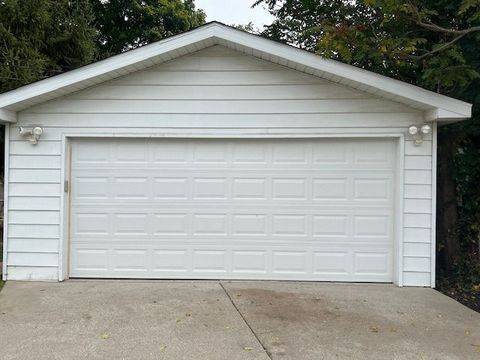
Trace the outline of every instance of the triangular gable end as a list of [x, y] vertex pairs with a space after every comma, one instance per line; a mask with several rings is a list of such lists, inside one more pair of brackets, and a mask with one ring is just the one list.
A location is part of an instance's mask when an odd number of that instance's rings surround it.
[[7, 123], [16, 122], [16, 112], [40, 103], [84, 89], [182, 56], [215, 45], [221, 45], [243, 53], [348, 86], [373, 95], [401, 103], [424, 112], [426, 121], [456, 121], [469, 118], [471, 114], [471, 104], [432, 92], [424, 89], [343, 63], [326, 59], [291, 46], [278, 43], [219, 23], [213, 22], [179, 35], [88, 65], [81, 68], [34, 83], [0, 95], [0, 121]]

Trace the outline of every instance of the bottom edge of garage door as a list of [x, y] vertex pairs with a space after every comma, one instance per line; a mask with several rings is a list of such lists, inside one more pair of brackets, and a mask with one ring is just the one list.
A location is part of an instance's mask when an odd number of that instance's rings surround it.
[[360, 283], [393, 283], [391, 276], [386, 277], [382, 279], [376, 275], [371, 277], [367, 276], [361, 277], [344, 277], [334, 274], [330, 277], [322, 276], [317, 276], [307, 277], [302, 274], [297, 277], [295, 276], [280, 276], [276, 277], [272, 276], [266, 276], [264, 277], [243, 275], [235, 276], [223, 276], [218, 274], [209, 276], [194, 276], [190, 275], [186, 276], [153, 276], [131, 275], [126, 275], [122, 274], [116, 275], [109, 274], [103, 277], [98, 275], [76, 274], [72, 274], [68, 277], [71, 279], [119, 280], [176, 280], [180, 281], [201, 280], [250, 281], [295, 281], [318, 282], [337, 282]]

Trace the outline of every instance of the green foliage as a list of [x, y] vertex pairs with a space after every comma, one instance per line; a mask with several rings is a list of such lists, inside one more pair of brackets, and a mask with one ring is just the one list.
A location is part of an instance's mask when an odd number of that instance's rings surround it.
[[49, 1], [39, 0], [5, 0], [0, 3], [0, 93], [48, 76], [83, 65], [93, 60], [95, 53], [95, 46], [94, 39], [95, 31], [89, 24], [92, 17], [91, 7], [87, 0], [70, 1], [66, 0]]
[[232, 24], [231, 26], [237, 29], [247, 32], [255, 34], [260, 34], [261, 30], [256, 27], [255, 26], [253, 22], [250, 22], [246, 24]]
[[98, 43], [100, 51], [100, 57], [106, 57], [156, 41], [172, 35], [177, 34], [198, 26], [205, 22], [205, 14], [200, 10], [195, 10], [194, 1], [190, 0], [185, 1], [181, 0], [92, 0], [95, 16], [95, 26], [98, 31]]
[[205, 13], [195, 9], [194, 0], [5, 0], [1, 0], [0, 5], [0, 93], [92, 62], [188, 30], [205, 22]]

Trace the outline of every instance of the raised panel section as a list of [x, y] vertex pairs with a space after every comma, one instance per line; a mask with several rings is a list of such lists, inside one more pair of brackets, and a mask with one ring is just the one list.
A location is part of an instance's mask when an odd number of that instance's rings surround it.
[[369, 216], [355, 216], [354, 221], [354, 232], [355, 236], [360, 237], [376, 237], [380, 236], [385, 237], [389, 235], [390, 231], [390, 218], [386, 216], [378, 216], [373, 215]]
[[349, 256], [347, 252], [315, 252], [314, 255], [313, 266], [313, 270], [314, 274], [326, 274], [333, 275], [331, 274], [347, 275], [349, 271], [349, 264], [350, 260]]
[[266, 251], [255, 251], [233, 251], [233, 273], [242, 274], [267, 274], [267, 255]]
[[227, 199], [227, 186], [226, 179], [222, 178], [198, 178], [194, 180], [193, 191], [193, 197], [197, 199]]
[[154, 250], [153, 255], [153, 259], [154, 267], [152, 271], [162, 273], [184, 273], [188, 271], [190, 266], [189, 260], [189, 253], [185, 250], [169, 250]]
[[220, 214], [201, 214], [197, 215], [194, 215], [193, 228], [194, 234], [203, 235], [225, 235], [227, 232], [226, 225], [227, 227], [227, 222], [226, 215]]
[[199, 272], [219, 273], [217, 272], [223, 273], [227, 271], [227, 266], [226, 251], [218, 250], [194, 250], [193, 255], [193, 272]]
[[116, 249], [113, 253], [113, 270], [116, 271], [142, 272], [147, 272], [146, 264], [148, 264], [148, 254], [146, 250], [136, 249]]
[[391, 266], [390, 255], [387, 253], [379, 253], [357, 252], [354, 257], [355, 273], [360, 274], [366, 274], [370, 275], [381, 274], [386, 274], [390, 272]]
[[156, 214], [153, 223], [153, 231], [154, 235], [186, 235], [189, 229], [188, 224], [188, 218], [186, 214]]
[[344, 215], [318, 215], [313, 217], [313, 235], [320, 237], [326, 237], [335, 236], [346, 237], [348, 233], [349, 229], [348, 217]]
[[316, 200], [347, 200], [347, 179], [338, 178], [336, 179], [327, 179], [329, 178], [321, 179], [313, 179], [313, 198]]
[[307, 230], [306, 224], [307, 220], [305, 215], [288, 215], [273, 215], [273, 225], [272, 223], [273, 230], [273, 234], [283, 236], [307, 236]]
[[307, 255], [305, 252], [295, 251], [273, 251], [273, 273], [280, 273], [288, 275], [307, 273]]
[[266, 179], [262, 178], [233, 178], [233, 198], [236, 199], [258, 199], [256, 200], [266, 199]]
[[390, 185], [390, 179], [355, 179], [354, 184], [354, 195], [355, 199], [366, 200], [387, 200], [391, 196]]
[[267, 228], [266, 217], [265, 215], [247, 214], [233, 214], [233, 222], [232, 235], [267, 235]]
[[302, 200], [306, 199], [307, 183], [305, 179], [299, 178], [278, 178], [273, 180], [273, 199], [284, 200]]
[[172, 199], [187, 199], [189, 192], [189, 182], [187, 178], [155, 178], [153, 185], [154, 198], [159, 200]]
[[106, 177], [87, 177], [79, 176], [74, 179], [74, 185], [72, 190], [74, 199], [91, 200], [108, 199], [110, 190], [109, 183], [109, 179]]

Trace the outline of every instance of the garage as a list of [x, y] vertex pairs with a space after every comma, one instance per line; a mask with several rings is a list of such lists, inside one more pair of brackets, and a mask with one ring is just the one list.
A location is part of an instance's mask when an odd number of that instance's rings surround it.
[[393, 230], [396, 163], [395, 141], [391, 139], [106, 139], [74, 139], [71, 175], [71, 277], [128, 278], [176, 278], [281, 279], [391, 282], [393, 265]]
[[471, 105], [409, 84], [328, 59], [212, 21], [187, 33], [177, 35], [0, 95], [0, 122], [5, 123], [5, 186], [3, 280], [63, 281], [72, 278], [140, 279], [230, 279], [371, 282], [392, 283], [399, 286], [435, 286], [437, 127], [471, 117]]

